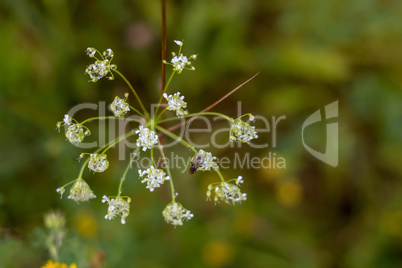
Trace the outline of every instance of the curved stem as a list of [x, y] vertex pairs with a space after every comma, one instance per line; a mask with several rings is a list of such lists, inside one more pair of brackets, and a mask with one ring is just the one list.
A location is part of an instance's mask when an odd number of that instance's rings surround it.
[[163, 95], [166, 91], [173, 77], [176, 72], [177, 71], [173, 71], [161, 94], [160, 98], [158, 102], [158, 104], [156, 108], [155, 113], [154, 115], [156, 116], [163, 99]]
[[172, 201], [173, 203], [175, 200], [175, 193], [173, 181], [168, 164], [166, 161], [166, 159], [162, 146], [158, 146], [162, 157], [164, 162], [165, 162], [166, 168], [167, 173], [170, 179], [169, 180], [170, 185], [171, 189], [171, 193]]
[[166, 135], [172, 138], [172, 139], [177, 140], [183, 144], [185, 146], [191, 148], [196, 154], [197, 152], [197, 150], [191, 145], [180, 137], [173, 133], [159, 126], [156, 126], [157, 129]]
[[158, 121], [161, 116], [162, 116], [164, 112], [168, 110], [168, 107], [167, 107], [162, 111], [161, 112], [156, 118], [155, 121]]
[[162, 120], [161, 120], [156, 123], [162, 123], [170, 121], [177, 120], [184, 118], [200, 116], [205, 115], [213, 115], [218, 116], [224, 118], [229, 121], [231, 120], [231, 118], [223, 114], [215, 112], [201, 112], [199, 113], [194, 113], [185, 115], [181, 117], [175, 117], [169, 118]]
[[243, 117], [247, 116], [251, 117], [253, 115], [251, 113], [248, 113], [244, 114], [237, 118], [239, 119]]
[[118, 195], [116, 196], [120, 196], [121, 192], [121, 190], [123, 183], [124, 182], [129, 169], [130, 169], [132, 163], [136, 155], [139, 150], [139, 146], [138, 149], [137, 147], [133, 154], [131, 154], [129, 163], [128, 164], [120, 180], [119, 186], [118, 189]]
[[78, 124], [82, 125], [86, 123], [86, 122], [90, 122], [94, 120], [101, 120], [112, 119], [116, 119], [116, 117], [112, 116], [107, 116], [103, 117], [92, 117], [85, 120]]
[[104, 120], [108, 119], [123, 120], [131, 121], [139, 123], [143, 123], [141, 122], [143, 121], [131, 118], [118, 117], [112, 116], [108, 116], [104, 117], [95, 117], [89, 118], [85, 120], [78, 124], [82, 125], [88, 122], [90, 122], [94, 120]]
[[101, 154], [103, 154], [111, 148], [111, 147], [125, 139], [135, 134], [134, 130], [133, 132], [132, 130], [131, 132], [127, 134], [122, 137], [115, 140], [111, 143], [103, 150]]
[[215, 169], [215, 170], [220, 178], [222, 182], [225, 182], [225, 180], [222, 175], [220, 171], [218, 170], [220, 169]]
[[133, 106], [129, 105], [129, 108], [135, 112], [139, 115], [143, 117], [144, 117], [144, 114], [139, 111], [135, 108]]
[[144, 107], [138, 95], [133, 87], [130, 82], [126, 79], [124, 75], [117, 70], [112, 70], [116, 73], [122, 78], [129, 87], [135, 96], [145, 115], [148, 117], [149, 115], [145, 108]]
[[[131, 132], [127, 134], [125, 134], [119, 137], [113, 141], [112, 141], [106, 146], [108, 146], [102, 153], [106, 152], [110, 147], [128, 137], [134, 134], [135, 134], [135, 132]], [[88, 163], [90, 159], [90, 157], [88, 157], [84, 162], [82, 166], [79, 174], [78, 179], [82, 179], [82, 175], [84, 171], [84, 170]], [[97, 149], [94, 153], [95, 154], [99, 152], [104, 148], [107, 147], [105, 146]]]

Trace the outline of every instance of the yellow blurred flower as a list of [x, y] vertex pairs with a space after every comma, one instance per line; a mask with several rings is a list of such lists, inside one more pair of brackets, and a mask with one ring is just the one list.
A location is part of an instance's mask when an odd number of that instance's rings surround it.
[[98, 229], [97, 223], [94, 217], [84, 212], [80, 212], [76, 218], [75, 222], [75, 226], [80, 235], [87, 237], [91, 237], [95, 235], [97, 232], [97, 227]]
[[230, 245], [224, 242], [209, 242], [204, 246], [202, 258], [205, 263], [210, 266], [214, 266], [218, 267], [223, 266], [227, 264], [232, 260], [234, 255], [233, 252], [233, 247]]
[[276, 197], [279, 202], [284, 205], [293, 207], [299, 204], [302, 198], [302, 193], [303, 195], [302, 189], [299, 182], [291, 180], [293, 181], [286, 180], [288, 181], [277, 181], [276, 185], [275, 186], [275, 191]]
[[260, 168], [258, 171], [258, 176], [260, 180], [264, 183], [271, 184], [275, 182], [276, 180], [280, 179], [284, 176], [285, 172], [283, 169], [275, 168]]
[[40, 268], [77, 268], [77, 265], [75, 264], [74, 263], [69, 266], [68, 265], [64, 263], [54, 262], [52, 260], [48, 260], [48, 262], [43, 266]]
[[239, 212], [239, 216], [235, 219], [234, 226], [237, 232], [238, 233], [242, 235], [249, 236], [253, 235], [256, 232], [259, 219], [258, 219], [257, 215], [252, 212], [252, 211], [245, 210]]

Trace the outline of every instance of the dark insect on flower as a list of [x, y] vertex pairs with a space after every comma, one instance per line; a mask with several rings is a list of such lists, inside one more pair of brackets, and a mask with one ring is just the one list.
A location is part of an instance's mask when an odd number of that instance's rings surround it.
[[203, 163], [205, 158], [202, 155], [196, 154], [194, 158], [192, 159], [191, 166], [189, 170], [189, 174], [192, 174], [197, 171], [197, 170]]

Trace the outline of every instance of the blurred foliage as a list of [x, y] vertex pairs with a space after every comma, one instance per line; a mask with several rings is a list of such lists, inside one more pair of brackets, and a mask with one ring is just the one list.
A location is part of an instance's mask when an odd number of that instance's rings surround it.
[[[161, 67], [159, 1], [1, 0], [0, 5], [0, 51], [3, 51], [0, 84], [0, 267], [41, 267], [49, 258], [46, 248], [40, 245], [44, 213], [57, 208], [65, 213], [67, 233], [62, 246], [60, 260], [66, 263], [75, 263], [80, 267], [146, 267], [338, 267], [402, 267], [402, 164], [402, 104], [402, 0], [358, 0], [250, 1], [244, 0], [168, 1], [168, 53], [175, 49], [173, 39], [185, 40], [184, 53], [197, 53], [196, 71], [183, 73], [172, 82], [171, 90], [180, 90], [186, 97], [191, 112], [201, 110], [256, 73], [261, 72], [256, 78], [213, 109], [235, 117], [237, 101], [242, 101], [242, 111], [268, 117], [285, 115], [286, 119], [278, 123], [275, 149], [271, 132], [261, 133], [258, 144], [269, 143], [269, 149], [229, 148], [223, 152], [206, 148], [220, 157], [249, 152], [251, 157], [266, 157], [270, 151], [286, 160], [286, 169], [241, 169], [223, 170], [228, 177], [243, 175], [248, 200], [239, 206], [217, 205], [205, 201], [206, 185], [216, 177], [207, 173], [190, 175], [175, 170], [174, 175], [182, 203], [195, 214], [195, 218], [176, 230], [164, 222], [161, 213], [169, 198], [167, 186], [151, 194], [140, 184], [135, 170], [130, 171], [125, 189], [133, 200], [127, 224], [104, 220], [107, 208], [98, 199], [78, 205], [67, 199], [61, 199], [54, 189], [76, 177], [79, 169], [76, 159], [81, 151], [70, 144], [55, 129], [55, 125], [72, 106], [85, 102], [112, 101], [116, 93], [128, 91], [122, 80], [89, 83], [83, 71], [90, 62], [84, 51], [89, 45], [102, 50], [111, 47], [115, 53], [114, 62], [150, 104], [158, 99]], [[339, 100], [339, 166], [335, 168], [326, 165], [307, 153], [301, 144], [301, 125], [310, 114], [335, 100]], [[115, 156], [107, 173], [87, 176], [87, 181], [98, 196], [115, 191], [123, 165]], [[316, 148], [325, 146], [324, 122], [308, 140], [309, 145]]]

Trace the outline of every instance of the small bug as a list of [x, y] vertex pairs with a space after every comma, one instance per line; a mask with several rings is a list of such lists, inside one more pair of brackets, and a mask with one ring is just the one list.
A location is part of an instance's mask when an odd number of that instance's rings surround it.
[[191, 166], [189, 170], [189, 174], [192, 174], [197, 171], [197, 169], [201, 166], [204, 161], [204, 157], [201, 157], [203, 156], [197, 154], [193, 159], [191, 163]]

